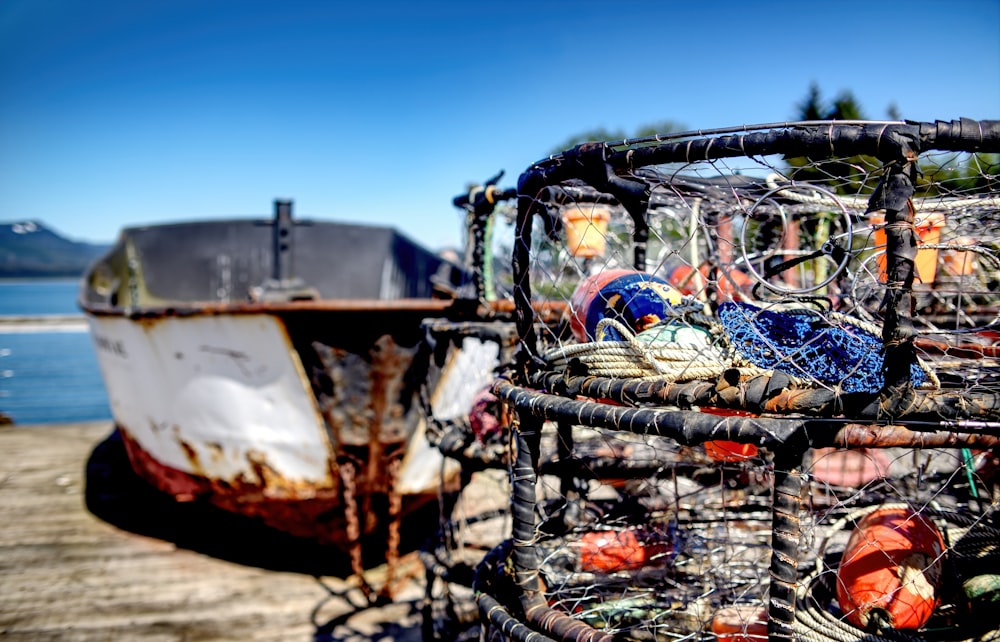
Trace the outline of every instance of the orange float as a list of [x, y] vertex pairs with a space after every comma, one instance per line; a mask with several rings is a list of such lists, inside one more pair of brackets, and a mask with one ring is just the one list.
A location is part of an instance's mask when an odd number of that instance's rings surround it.
[[814, 449], [813, 454], [813, 463], [810, 472], [816, 481], [834, 486], [860, 488], [874, 480], [887, 475], [891, 464], [889, 457], [881, 449], [864, 449], [850, 450], [831, 447]]
[[[730, 463], [746, 460], [757, 456], [759, 451], [756, 445], [726, 440], [711, 440], [704, 443], [705, 452], [713, 461]], [[704, 413], [720, 416], [739, 416], [748, 417], [757, 416], [752, 413], [744, 410], [704, 406], [699, 409]]]
[[611, 215], [609, 208], [598, 206], [590, 206], [586, 208], [578, 206], [563, 212], [562, 220], [566, 234], [567, 245], [572, 256], [580, 258], [591, 258], [603, 255], [606, 247], [606, 234]]
[[[940, 241], [941, 231], [945, 225], [944, 215], [939, 212], [932, 212], [917, 217], [914, 223], [914, 228], [918, 238], [918, 249], [914, 260], [916, 271], [916, 275], [921, 283], [931, 284], [935, 281], [938, 265], [938, 249], [934, 247]], [[886, 248], [886, 242], [885, 221], [883, 213], [873, 213], [870, 217], [870, 221], [874, 228], [874, 243], [877, 248]], [[879, 280], [885, 283], [887, 256], [884, 252], [878, 256], [877, 261], [879, 269]], [[933, 247], [921, 248], [919, 245], [928, 245]]]
[[713, 440], [704, 443], [705, 452], [713, 461], [730, 463], [746, 460], [758, 456], [758, 448], [752, 444], [746, 444], [725, 440]]
[[875, 510], [859, 521], [846, 546], [837, 573], [837, 598], [846, 619], [859, 628], [874, 631], [887, 627], [895, 629], [917, 630], [925, 624], [938, 604], [941, 575], [941, 558], [944, 548], [943, 536], [931, 521], [905, 507], [888, 507]]
[[580, 567], [583, 572], [606, 573], [637, 570], [650, 562], [653, 558], [669, 552], [669, 547], [665, 542], [657, 541], [650, 542], [640, 538], [634, 530], [603, 530], [584, 533], [579, 540], [580, 548]]
[[763, 607], [751, 605], [734, 605], [721, 608], [714, 615], [711, 625], [711, 629], [719, 642], [752, 642], [767, 639], [767, 612]]

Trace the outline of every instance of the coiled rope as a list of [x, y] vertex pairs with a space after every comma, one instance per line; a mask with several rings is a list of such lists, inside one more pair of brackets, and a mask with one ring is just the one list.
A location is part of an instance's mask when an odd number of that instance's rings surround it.
[[[746, 370], [748, 375], [766, 372], [747, 363], [736, 363], [737, 355], [728, 348], [711, 345], [698, 347], [672, 340], [640, 341], [628, 326], [612, 318], [604, 318], [597, 325], [596, 333], [600, 338], [609, 327], [625, 339], [618, 341], [597, 341], [557, 347], [541, 355], [548, 368], [555, 370], [570, 370], [583, 367], [588, 375], [616, 378], [632, 378], [677, 382], [719, 378], [726, 370], [735, 367]], [[708, 330], [709, 334], [722, 331], [718, 324]]]
[[[548, 369], [611, 378], [625, 378], [660, 381], [668, 383], [718, 379], [725, 372], [735, 369], [744, 377], [773, 374], [775, 369], [755, 365], [735, 348], [721, 323], [701, 313], [682, 311], [652, 327], [648, 332], [683, 321], [691, 327], [704, 332], [711, 339], [703, 346], [692, 346], [690, 342], [654, 338], [642, 340], [629, 328], [614, 318], [605, 318], [597, 323], [596, 335], [603, 338], [609, 328], [624, 339], [613, 341], [597, 341], [559, 346], [544, 353], [542, 357]], [[827, 317], [832, 324], [851, 325], [874, 336], [881, 336], [881, 326], [842, 313], [828, 312]], [[940, 388], [940, 381], [928, 364], [918, 358], [917, 365], [926, 377], [921, 387]], [[822, 386], [816, 379], [796, 375], [785, 370], [795, 388], [813, 388]]]

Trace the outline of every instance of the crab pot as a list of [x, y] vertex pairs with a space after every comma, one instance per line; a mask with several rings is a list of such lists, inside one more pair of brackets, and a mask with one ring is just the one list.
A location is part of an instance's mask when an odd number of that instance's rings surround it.
[[[931, 639], [944, 629], [965, 640], [1000, 630], [1000, 613], [994, 607], [1000, 566], [993, 506], [999, 482], [994, 454], [1000, 443], [1000, 352], [995, 345], [998, 275], [1000, 196], [995, 169], [971, 154], [1000, 152], [1000, 122], [959, 121], [927, 123], [807, 123], [726, 129], [579, 146], [529, 167], [521, 176], [512, 266], [519, 352], [492, 392], [512, 411], [511, 537], [485, 572], [479, 605], [485, 639], [616, 640], [795, 640], [908, 636]], [[606, 203], [610, 213], [605, 248], [601, 255], [577, 260], [553, 219], [565, 204], [545, 200], [570, 189]], [[976, 289], [944, 288], [933, 252], [948, 252], [975, 237]], [[937, 180], [929, 167], [951, 168], [957, 157], [975, 180]], [[537, 311], [556, 301], [567, 308], [562, 325], [552, 326]], [[905, 590], [922, 597], [907, 615], [892, 610]], [[627, 270], [638, 283], [673, 286], [607, 289]], [[878, 240], [862, 222], [874, 214], [887, 222]], [[915, 183], [918, 166], [928, 180]]]

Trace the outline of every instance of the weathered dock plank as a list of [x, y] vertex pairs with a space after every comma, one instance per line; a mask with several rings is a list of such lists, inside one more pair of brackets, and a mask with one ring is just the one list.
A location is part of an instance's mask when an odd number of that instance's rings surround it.
[[106, 440], [112, 425], [100, 423], [0, 428], [0, 638], [10, 642], [125, 640], [142, 639], [148, 642], [230, 640], [419, 640], [419, 621], [410, 603], [423, 589], [412, 582], [395, 605], [356, 614], [343, 594], [360, 601], [352, 582], [327, 574], [343, 566], [329, 551], [279, 535], [204, 506], [176, 504], [124, 472], [123, 461], [112, 440]]

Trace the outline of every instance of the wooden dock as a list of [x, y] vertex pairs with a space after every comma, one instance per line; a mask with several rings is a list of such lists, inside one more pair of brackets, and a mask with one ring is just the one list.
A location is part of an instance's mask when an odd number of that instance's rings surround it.
[[412, 553], [403, 568], [414, 578], [397, 593], [397, 602], [378, 609], [355, 610], [350, 601], [361, 603], [361, 594], [343, 571], [344, 561], [322, 548], [288, 538], [250, 522], [199, 504], [177, 504], [132, 476], [109, 422], [0, 428], [0, 637], [6, 642], [142, 640], [146, 642], [232, 640], [413, 640], [421, 640], [417, 600], [423, 595], [422, 567]]

